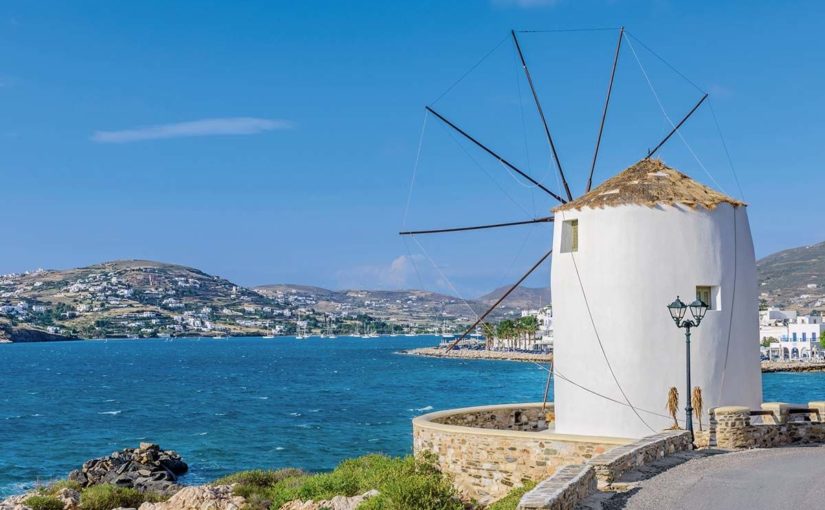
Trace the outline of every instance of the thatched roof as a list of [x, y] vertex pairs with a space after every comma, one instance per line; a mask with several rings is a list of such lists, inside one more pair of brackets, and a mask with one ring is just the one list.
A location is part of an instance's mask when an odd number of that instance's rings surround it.
[[702, 206], [711, 210], [721, 203], [727, 203], [735, 207], [747, 204], [718, 192], [665, 165], [660, 159], [644, 159], [611, 178], [581, 197], [555, 208], [554, 212], [575, 209], [612, 207], [622, 205], [645, 205], [651, 207], [658, 204], [665, 205], [681, 204], [691, 207]]

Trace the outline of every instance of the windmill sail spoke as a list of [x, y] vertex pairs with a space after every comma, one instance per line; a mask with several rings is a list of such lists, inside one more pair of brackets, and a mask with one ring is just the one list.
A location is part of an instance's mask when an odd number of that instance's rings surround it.
[[464, 339], [493, 311], [517, 288], [526, 280], [528, 276], [534, 272], [552, 253], [552, 248], [538, 261], [512, 286], [486, 311], [477, 319], [475, 323], [471, 326], [457, 339], [450, 344], [446, 350], [447, 353], [452, 350], [458, 343]]
[[607, 92], [596, 143], [590, 171], [585, 192], [590, 192], [592, 185], [592, 181], [597, 160], [606, 119], [613, 86], [618, 63], [621, 46], [624, 35], [624, 27], [621, 27], [615, 52], [613, 64]]
[[701, 99], [698, 102], [687, 114], [679, 123], [675, 125], [665, 138], [652, 150], [648, 151], [648, 154], [645, 159], [649, 159], [668, 141], [687, 120], [699, 107], [707, 98], [709, 94], [705, 93]]
[[512, 29], [511, 34], [529, 86], [540, 118], [555, 162], [559, 172], [568, 200], [573, 199], [569, 186], [567, 182], [558, 156], [555, 144], [551, 135], [545, 115], [534, 86], [532, 78], [515, 31]]
[[514, 226], [541, 223], [553, 222], [555, 218], [551, 217], [534, 218], [534, 219], [512, 222], [482, 225], [477, 226], [461, 227], [412, 231], [405, 231], [399, 232], [399, 235], [411, 235], [428, 234], [445, 233], [478, 230]]
[[495, 158], [504, 165], [518, 174], [563, 204], [568, 202], [557, 194], [553, 192], [505, 159], [477, 140], [469, 134], [428, 106], [427, 105], [426, 109], [440, 120], [466, 138], [480, 148]]

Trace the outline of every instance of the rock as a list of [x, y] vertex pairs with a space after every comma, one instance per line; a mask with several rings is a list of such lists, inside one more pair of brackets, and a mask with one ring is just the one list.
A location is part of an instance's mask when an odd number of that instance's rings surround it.
[[[379, 494], [378, 490], [372, 490], [360, 495], [352, 497], [340, 496], [336, 496], [329, 500], [313, 501], [314, 500], [304, 501], [297, 500], [289, 502], [281, 506], [280, 510], [354, 510], [364, 501]], [[144, 510], [142, 506], [140, 510]]]
[[64, 505], [64, 510], [76, 510], [79, 506], [80, 498], [80, 494], [78, 491], [68, 488], [63, 488], [58, 491], [55, 495]]
[[12, 496], [0, 501], [0, 510], [32, 510], [28, 507], [24, 505], [24, 500], [31, 495], [27, 493], [27, 494]]
[[175, 451], [163, 450], [155, 443], [142, 442], [137, 449], [125, 449], [105, 457], [86, 461], [79, 470], [71, 471], [68, 479], [76, 481], [84, 487], [105, 483], [109, 483], [122, 487], [131, 487], [143, 492], [150, 491], [170, 495], [180, 490], [180, 486], [176, 484], [177, 478], [188, 471], [188, 466]]
[[243, 497], [233, 495], [231, 485], [208, 486], [201, 486], [186, 487], [180, 490], [167, 501], [158, 503], [143, 503], [138, 510], [239, 510], [247, 503]]

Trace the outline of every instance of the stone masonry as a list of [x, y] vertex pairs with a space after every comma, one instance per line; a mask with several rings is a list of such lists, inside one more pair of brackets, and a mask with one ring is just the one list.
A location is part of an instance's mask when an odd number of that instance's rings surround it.
[[[416, 454], [427, 451], [435, 454], [442, 471], [451, 476], [455, 485], [465, 498], [477, 500], [480, 504], [487, 504], [500, 498], [525, 482], [542, 480], [553, 474], [562, 466], [582, 464], [588, 460], [628, 441], [614, 438], [588, 438], [555, 434], [550, 430], [531, 432], [509, 429], [495, 429], [488, 426], [495, 421], [508, 428], [517, 410], [527, 417], [523, 423], [536, 422], [531, 417], [536, 416], [535, 408], [541, 409], [541, 404], [508, 406], [493, 406], [426, 415], [413, 421], [413, 447]], [[488, 427], [473, 427], [443, 423], [479, 423]]]

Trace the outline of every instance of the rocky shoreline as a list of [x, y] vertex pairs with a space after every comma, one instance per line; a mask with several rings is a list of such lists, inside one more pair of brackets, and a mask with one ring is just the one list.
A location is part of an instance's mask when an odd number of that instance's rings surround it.
[[188, 466], [174, 450], [161, 450], [157, 444], [141, 442], [138, 448], [114, 452], [109, 456], [86, 461], [80, 469], [69, 472], [68, 481], [76, 482], [82, 487], [103, 484], [112, 484], [119, 487], [133, 488], [141, 492], [152, 492], [170, 496], [182, 488], [177, 483], [178, 477], [188, 472]]
[[478, 350], [461, 349], [453, 350], [448, 352], [444, 349], [433, 347], [426, 347], [399, 351], [398, 354], [441, 358], [468, 359], [481, 360], [499, 360], [529, 362], [547, 363], [552, 362], [553, 356], [551, 353], [540, 353]]
[[[71, 471], [66, 479], [37, 487], [29, 492], [0, 500], [0, 510], [240, 510], [263, 509], [267, 506], [236, 493], [237, 484], [218, 481], [213, 484], [186, 486], [178, 484], [178, 478], [188, 471], [188, 466], [175, 451], [162, 449], [155, 443], [141, 443], [138, 448], [121, 450], [104, 457], [88, 460], [78, 469]], [[378, 490], [371, 490], [350, 497], [341, 495], [315, 501], [296, 499], [279, 506], [283, 510], [353, 510], [366, 500], [379, 495]], [[251, 471], [251, 477], [267, 476], [265, 471]], [[299, 470], [291, 470], [302, 475], [307, 475]]]
[[761, 368], [763, 373], [784, 372], [820, 372], [825, 371], [825, 362], [811, 362], [789, 361], [762, 361]]

